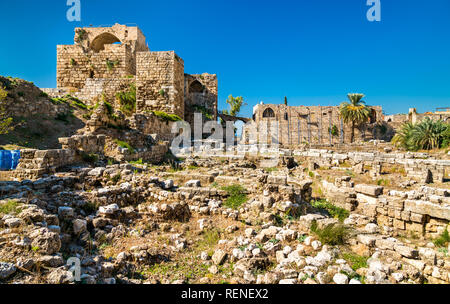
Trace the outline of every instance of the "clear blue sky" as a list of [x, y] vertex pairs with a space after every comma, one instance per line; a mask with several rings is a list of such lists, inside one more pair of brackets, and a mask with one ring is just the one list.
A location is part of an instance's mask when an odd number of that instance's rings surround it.
[[285, 0], [272, 1], [260, 0], [140, 0], [82, 0], [82, 22], [68, 22], [66, 18], [66, 0], [1, 0], [0, 5], [0, 75], [19, 77], [35, 82], [39, 87], [56, 87], [56, 44], [73, 44], [73, 27], [122, 23], [136, 23], [143, 30], [151, 49], [156, 51], [175, 50], [185, 61], [185, 72], [190, 73], [217, 73], [219, 78], [219, 107], [224, 109], [226, 97], [230, 94], [244, 97], [249, 106], [243, 110], [243, 115], [251, 115], [253, 105], [260, 101], [267, 103], [282, 103], [284, 96], [288, 97], [290, 105], [337, 105], [344, 100], [349, 92], [364, 92], [369, 105], [382, 105], [388, 114], [407, 112], [409, 107], [417, 107], [420, 112], [433, 110], [437, 107], [450, 106], [450, 0], [382, 0], [382, 21], [370, 23], [366, 18], [366, 0]]

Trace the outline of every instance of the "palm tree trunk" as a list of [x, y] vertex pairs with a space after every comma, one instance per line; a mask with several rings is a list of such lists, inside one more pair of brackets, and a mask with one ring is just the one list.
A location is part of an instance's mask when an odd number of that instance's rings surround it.
[[351, 138], [351, 142], [352, 144], [354, 140], [355, 130], [355, 124], [356, 123], [352, 122]]

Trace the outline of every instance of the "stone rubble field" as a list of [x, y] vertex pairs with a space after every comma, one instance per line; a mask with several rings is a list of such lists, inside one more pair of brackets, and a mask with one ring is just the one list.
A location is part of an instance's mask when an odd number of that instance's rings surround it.
[[450, 191], [448, 183], [427, 184], [409, 179], [399, 170], [384, 171], [375, 165], [367, 169], [360, 165], [349, 165], [343, 160], [325, 165], [298, 157], [283, 157], [278, 167], [261, 169], [258, 161], [249, 159], [188, 158], [176, 166], [155, 166], [125, 163], [92, 168], [73, 167], [67, 171], [33, 181], [0, 182], [0, 283], [51, 284], [73, 283], [73, 276], [67, 263], [70, 258], [78, 258], [81, 263], [81, 282], [85, 284], [178, 284], [182, 283], [293, 284], [450, 284], [450, 259], [447, 226], [450, 220]]

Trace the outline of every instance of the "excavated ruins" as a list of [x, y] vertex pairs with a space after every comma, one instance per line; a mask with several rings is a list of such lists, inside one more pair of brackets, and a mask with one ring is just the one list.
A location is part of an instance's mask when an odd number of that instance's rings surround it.
[[[117, 25], [113, 27], [76, 29], [74, 46], [58, 46], [58, 89], [44, 89], [39, 98], [21, 100], [28, 105], [39, 101], [50, 117], [66, 111], [71, 104], [49, 102], [56, 100], [76, 100], [84, 112], [77, 114], [84, 126], [69, 136], [59, 138], [60, 149], [21, 149], [21, 156], [17, 169], [0, 173], [0, 283], [49, 284], [159, 284], [201, 283], [274, 284], [450, 284], [450, 250], [448, 230], [450, 219], [450, 156], [447, 151], [409, 152], [398, 149], [385, 140], [390, 132], [380, 132], [380, 124], [395, 130], [403, 121], [422, 119], [426, 116], [413, 112], [406, 116], [384, 117], [381, 108], [373, 107], [370, 127], [358, 130], [356, 143], [349, 144], [349, 127], [342, 125], [335, 108], [260, 105], [255, 108], [255, 117], [248, 120], [242, 141], [231, 148], [224, 145], [211, 149], [202, 144], [198, 150], [186, 148], [176, 157], [169, 152], [177, 117], [193, 123], [194, 112], [201, 112], [204, 120], [234, 119], [217, 112], [217, 77], [211, 74], [193, 75], [184, 74], [183, 61], [173, 52], [150, 52], [141, 31], [136, 27]], [[254, 152], [251, 132], [258, 132], [254, 125], [264, 120], [279, 121], [282, 126], [278, 140], [281, 145], [273, 153]], [[135, 109], [127, 114], [116, 93], [128, 90], [135, 84]]]

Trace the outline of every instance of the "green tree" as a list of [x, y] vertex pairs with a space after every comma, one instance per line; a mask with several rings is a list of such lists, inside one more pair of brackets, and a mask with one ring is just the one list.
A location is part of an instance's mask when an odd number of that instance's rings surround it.
[[427, 117], [419, 123], [415, 124], [409, 123], [405, 123], [395, 136], [392, 141], [395, 145], [400, 146], [408, 150], [414, 151], [422, 149], [429, 150], [448, 146], [450, 135], [450, 124], [447, 124], [441, 121], [434, 121], [428, 117]]
[[371, 113], [371, 110], [362, 99], [366, 96], [363, 94], [359, 94], [355, 93], [353, 94], [348, 94], [349, 102], [343, 102], [340, 107], [340, 114], [342, 118], [346, 124], [351, 124], [351, 142], [354, 142], [355, 128], [356, 127], [365, 123], [366, 123], [369, 118]]
[[242, 107], [247, 105], [244, 101], [243, 97], [233, 97], [231, 94], [226, 101], [227, 105], [228, 103], [230, 107], [230, 111], [226, 110], [223, 111], [223, 113], [231, 116], [237, 116], [239, 113]]
[[12, 130], [12, 126], [13, 118], [9, 116], [6, 110], [6, 98], [8, 94], [8, 93], [4, 88], [0, 87], [0, 134], [6, 134], [10, 131]]

